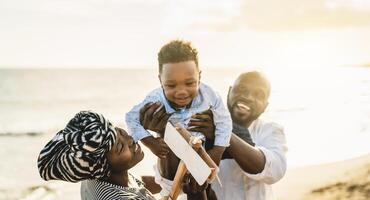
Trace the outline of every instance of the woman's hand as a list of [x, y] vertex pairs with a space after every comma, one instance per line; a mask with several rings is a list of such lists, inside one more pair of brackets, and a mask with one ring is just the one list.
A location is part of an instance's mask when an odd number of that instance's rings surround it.
[[211, 110], [209, 109], [205, 111], [200, 113], [194, 114], [191, 118], [189, 123], [188, 124], [188, 130], [194, 132], [200, 132], [202, 133], [207, 137], [205, 138], [209, 139], [213, 140], [215, 136], [214, 131], [215, 133], [215, 127], [213, 118], [213, 114]]
[[143, 106], [144, 107], [140, 109], [140, 122], [141, 124], [145, 129], [153, 131], [158, 133], [162, 138], [164, 135], [164, 133], [167, 122], [170, 116], [171, 115], [167, 114], [164, 106], [163, 105], [160, 109], [161, 105], [160, 101], [155, 103], [148, 103]]

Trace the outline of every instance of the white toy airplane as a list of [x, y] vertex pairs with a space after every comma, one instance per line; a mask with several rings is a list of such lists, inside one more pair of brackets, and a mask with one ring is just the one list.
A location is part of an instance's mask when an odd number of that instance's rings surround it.
[[207, 181], [208, 183], [212, 182], [217, 175], [218, 170], [218, 166], [214, 162], [209, 156], [202, 146], [202, 141], [199, 139], [191, 136], [191, 134], [185, 129], [179, 125], [174, 128], [171, 123], [167, 123], [165, 133], [164, 140], [169, 147], [173, 152], [180, 160], [180, 161], [173, 183], [172, 189], [169, 196], [162, 198], [165, 200], [176, 200], [181, 190], [181, 185], [183, 178], [188, 170], [192, 175], [199, 185], [203, 185]]

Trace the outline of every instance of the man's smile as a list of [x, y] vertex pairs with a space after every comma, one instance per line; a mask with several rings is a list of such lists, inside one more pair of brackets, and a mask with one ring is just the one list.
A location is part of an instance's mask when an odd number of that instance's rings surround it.
[[234, 104], [233, 108], [233, 112], [234, 110], [235, 114], [242, 115], [250, 115], [252, 110], [250, 106], [246, 103], [242, 101], [238, 101]]

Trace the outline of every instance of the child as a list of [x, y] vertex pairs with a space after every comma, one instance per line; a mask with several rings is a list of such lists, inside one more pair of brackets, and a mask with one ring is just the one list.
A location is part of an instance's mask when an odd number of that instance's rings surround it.
[[[160, 158], [165, 158], [166, 151], [166, 147], [168, 148], [162, 140], [153, 137], [140, 123], [140, 109], [146, 104], [151, 102], [162, 105], [170, 116], [168, 121], [175, 125], [179, 123], [186, 128], [189, 121], [192, 115], [211, 109], [213, 114], [215, 129], [215, 133], [214, 146], [208, 152], [213, 160], [218, 164], [225, 149], [228, 146], [232, 130], [232, 123], [230, 115], [228, 111], [223, 104], [220, 96], [213, 91], [210, 87], [200, 82], [200, 72], [198, 64], [197, 50], [192, 47], [190, 43], [178, 40], [174, 40], [163, 46], [158, 54], [159, 69], [159, 73], [158, 77], [161, 85], [161, 87], [154, 90], [147, 95], [143, 102], [137, 105], [130, 111], [126, 115], [126, 122], [129, 133], [137, 141], [141, 140], [152, 152]], [[199, 137], [205, 141], [205, 136], [197, 132], [192, 132], [193, 136]], [[160, 185], [164, 188], [161, 182]], [[173, 177], [166, 177], [172, 179]]]

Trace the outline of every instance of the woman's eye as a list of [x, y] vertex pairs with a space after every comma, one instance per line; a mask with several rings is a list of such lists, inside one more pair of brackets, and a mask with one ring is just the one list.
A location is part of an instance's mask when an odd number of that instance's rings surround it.
[[120, 152], [122, 151], [123, 147], [124, 146], [120, 143], [118, 143], [117, 146], [117, 151]]
[[165, 85], [167, 88], [174, 88], [176, 86], [174, 85], [167, 85], [169, 84]]

